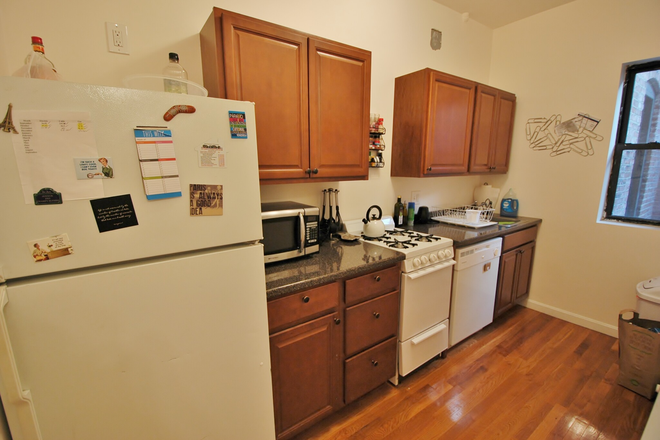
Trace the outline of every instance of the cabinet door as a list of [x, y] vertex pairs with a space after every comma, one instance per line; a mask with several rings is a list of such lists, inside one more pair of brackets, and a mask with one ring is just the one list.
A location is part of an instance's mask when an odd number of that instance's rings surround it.
[[495, 137], [493, 134], [497, 126], [496, 115], [497, 117], [497, 107], [498, 93], [497, 89], [479, 84], [476, 89], [475, 116], [472, 132], [472, 136], [469, 172], [489, 172], [491, 168], [492, 153], [494, 148]]
[[339, 315], [335, 313], [271, 335], [270, 343], [276, 431], [279, 439], [288, 437], [304, 429], [332, 412], [341, 404], [342, 398], [341, 357], [341, 326], [337, 324]]
[[518, 270], [515, 291], [515, 299], [517, 299], [528, 294], [529, 292], [529, 286], [531, 279], [531, 273], [535, 247], [535, 242], [531, 242], [521, 247], [518, 251]]
[[309, 45], [310, 165], [313, 179], [325, 179], [333, 177], [366, 177], [368, 172], [369, 121], [371, 62], [371, 52], [324, 40], [310, 38]]
[[499, 278], [495, 304], [494, 318], [496, 318], [513, 306], [515, 301], [514, 292], [516, 281], [517, 256], [519, 251], [513, 250], [502, 255], [499, 270]]
[[470, 81], [433, 71], [430, 80], [430, 106], [428, 118], [428, 132], [424, 168], [424, 175], [428, 176], [455, 173], [466, 173], [468, 169], [468, 164], [474, 105], [476, 83]]
[[259, 167], [260, 179], [306, 178], [309, 165], [308, 91], [307, 74], [307, 37], [285, 28], [265, 22], [225, 11], [222, 15], [222, 30], [226, 91], [226, 98], [254, 102], [257, 124]]
[[511, 147], [516, 100], [516, 96], [510, 93], [499, 90], [498, 90], [496, 131], [493, 138], [493, 146], [491, 156], [491, 172], [496, 173], [506, 173], [508, 169]]

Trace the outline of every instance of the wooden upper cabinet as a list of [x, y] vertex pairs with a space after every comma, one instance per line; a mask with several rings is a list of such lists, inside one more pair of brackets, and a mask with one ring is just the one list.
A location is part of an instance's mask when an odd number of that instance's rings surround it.
[[366, 179], [368, 175], [369, 115], [371, 52], [325, 40], [285, 27], [215, 8], [200, 33], [204, 82], [210, 96], [255, 102], [259, 165], [261, 183], [288, 183], [311, 180]]
[[426, 149], [426, 159], [424, 165], [424, 174], [429, 175], [453, 173], [465, 173], [468, 169], [468, 162], [474, 103], [475, 84], [466, 80], [437, 72], [432, 72], [431, 79], [431, 93], [429, 113], [429, 125]]
[[472, 133], [472, 139], [469, 171], [473, 173], [504, 173], [508, 171], [509, 158], [516, 99], [515, 95], [479, 83], [476, 93], [475, 116]]
[[466, 80], [429, 69], [425, 69], [395, 79], [395, 90], [393, 125], [392, 176], [418, 177], [467, 172], [469, 152], [470, 133], [472, 125], [475, 84]]
[[465, 79], [429, 69], [425, 69], [395, 79], [395, 88], [392, 151], [392, 176], [413, 177], [428, 177], [446, 175], [463, 175], [468, 173], [498, 172], [505, 173], [508, 168], [513, 119], [515, 111], [515, 95]]
[[309, 38], [309, 78], [310, 162], [312, 170], [318, 169], [320, 173], [312, 173], [311, 178], [324, 179], [331, 177], [360, 177], [368, 175], [369, 116], [371, 56], [370, 52], [328, 41]]

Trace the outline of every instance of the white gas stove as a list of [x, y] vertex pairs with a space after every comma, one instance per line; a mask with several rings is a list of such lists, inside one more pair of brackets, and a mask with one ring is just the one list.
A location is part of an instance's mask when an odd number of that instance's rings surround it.
[[453, 258], [453, 242], [451, 239], [429, 234], [422, 233], [410, 230], [395, 228], [391, 217], [382, 218], [386, 228], [384, 236], [376, 238], [365, 237], [362, 233], [362, 221], [352, 221], [346, 223], [348, 232], [352, 234], [361, 236], [362, 241], [389, 248], [405, 254], [406, 258], [402, 264], [402, 270], [405, 274]]

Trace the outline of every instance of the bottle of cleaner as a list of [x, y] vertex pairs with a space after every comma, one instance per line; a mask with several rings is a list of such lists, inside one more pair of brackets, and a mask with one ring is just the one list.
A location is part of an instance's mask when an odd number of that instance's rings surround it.
[[511, 187], [501, 201], [500, 211], [500, 215], [506, 217], [517, 217], [518, 215], [519, 203], [515, 193], [513, 191]]
[[415, 211], [415, 202], [408, 202], [408, 219], [407, 224], [408, 226], [412, 226], [414, 225]]
[[[188, 77], [187, 71], [179, 64], [179, 57], [177, 53], [169, 53], [169, 63], [163, 70], [163, 74], [166, 78], [164, 80], [164, 89], [166, 92], [186, 94], [188, 93], [186, 81]], [[183, 80], [185, 81], [178, 81]]]

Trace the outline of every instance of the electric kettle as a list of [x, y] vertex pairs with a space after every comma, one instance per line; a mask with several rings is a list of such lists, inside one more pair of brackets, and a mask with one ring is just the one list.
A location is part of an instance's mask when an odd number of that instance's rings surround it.
[[[382, 217], [382, 211], [380, 207], [376, 205], [373, 205], [367, 210], [365, 218], [361, 221], [364, 223], [363, 228], [363, 234], [367, 237], [371, 238], [375, 238], [382, 237], [385, 233], [385, 226], [381, 219]], [[376, 209], [379, 214], [372, 214], [370, 220], [370, 213], [372, 209]]]

